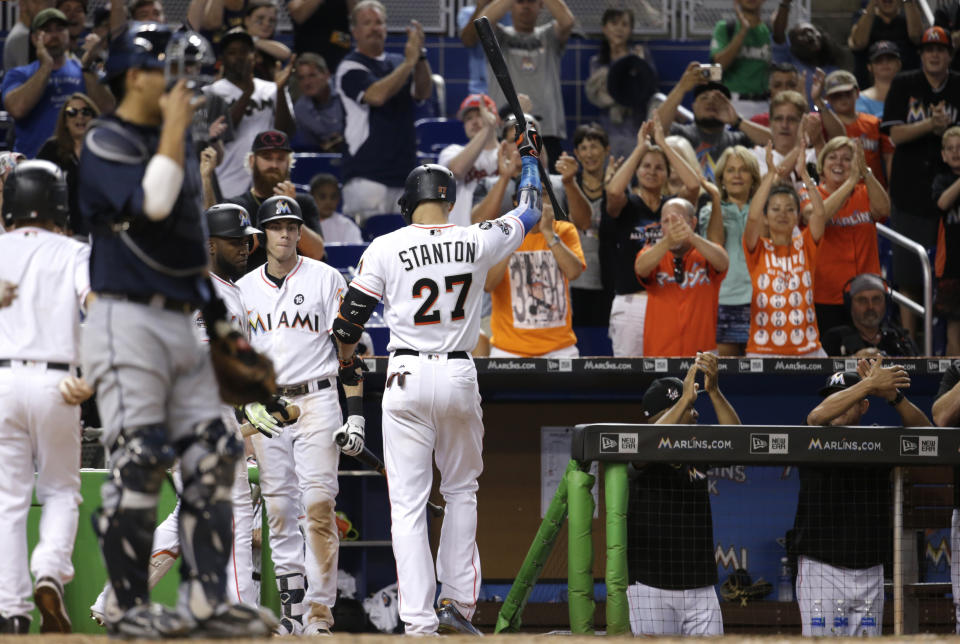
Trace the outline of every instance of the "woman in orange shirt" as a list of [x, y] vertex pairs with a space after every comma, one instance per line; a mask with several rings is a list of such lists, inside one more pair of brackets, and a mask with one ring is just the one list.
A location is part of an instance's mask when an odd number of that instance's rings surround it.
[[[816, 269], [814, 299], [820, 334], [824, 334], [833, 327], [850, 324], [849, 313], [843, 303], [843, 287], [851, 278], [863, 273], [880, 274], [880, 267], [875, 223], [888, 217], [890, 213], [890, 202], [887, 192], [867, 164], [861, 142], [845, 137], [835, 137], [826, 144], [818, 156], [818, 170], [821, 179], [819, 189], [828, 217], [820, 249], [821, 258]], [[804, 204], [805, 211], [811, 206]]]
[[[801, 140], [801, 145], [785, 157], [780, 166], [774, 166], [771, 144], [766, 147], [767, 167], [772, 169], [763, 178], [751, 204], [743, 236], [743, 246], [752, 284], [750, 333], [746, 349], [747, 356], [825, 357], [820, 343], [814, 306], [813, 281], [819, 246], [825, 227], [826, 215], [823, 202], [803, 163], [796, 162], [807, 145]], [[812, 213], [807, 227], [801, 232], [798, 227], [800, 208], [799, 197], [791, 184], [782, 183], [796, 164], [798, 173], [811, 195]], [[761, 237], [765, 224], [769, 228], [769, 237]]]

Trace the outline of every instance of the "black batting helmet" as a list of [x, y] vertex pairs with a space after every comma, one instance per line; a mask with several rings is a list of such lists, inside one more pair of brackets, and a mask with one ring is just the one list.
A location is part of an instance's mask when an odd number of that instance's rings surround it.
[[290, 197], [282, 195], [277, 195], [266, 200], [261, 204], [258, 210], [258, 225], [262, 226], [266, 223], [274, 220], [283, 219], [293, 219], [302, 224], [303, 221], [301, 209], [296, 200]]
[[214, 205], [205, 212], [207, 220], [209, 234], [211, 237], [240, 238], [260, 233], [259, 229], [252, 227], [249, 215], [245, 208], [237, 204], [225, 203]]
[[410, 172], [405, 182], [404, 192], [398, 202], [401, 208], [401, 212], [408, 224], [412, 222], [412, 214], [421, 201], [439, 201], [454, 203], [456, 199], [456, 180], [452, 172], [446, 167], [435, 164], [423, 164]]
[[31, 160], [20, 163], [9, 172], [3, 187], [3, 203], [2, 212], [4, 223], [8, 226], [19, 220], [48, 220], [63, 228], [66, 224], [69, 212], [67, 186], [62, 170], [52, 162], [41, 160]]

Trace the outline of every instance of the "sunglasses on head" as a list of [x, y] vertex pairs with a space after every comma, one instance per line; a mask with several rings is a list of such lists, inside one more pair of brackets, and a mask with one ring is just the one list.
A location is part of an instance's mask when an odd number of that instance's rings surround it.
[[95, 114], [91, 108], [87, 107], [80, 108], [72, 107], [66, 107], [65, 110], [66, 115], [70, 117], [75, 117], [79, 114], [88, 117], [93, 117]]

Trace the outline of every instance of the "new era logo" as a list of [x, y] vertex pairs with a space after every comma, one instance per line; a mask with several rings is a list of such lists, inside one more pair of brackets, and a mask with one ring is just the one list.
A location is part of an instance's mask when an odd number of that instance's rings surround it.
[[907, 456], [934, 457], [938, 456], [938, 436], [900, 436], [900, 455]]
[[789, 434], [750, 434], [750, 454], [789, 454], [789, 449], [788, 444], [789, 438]]
[[619, 453], [619, 435], [615, 434], [601, 434], [600, 439], [600, 453]]

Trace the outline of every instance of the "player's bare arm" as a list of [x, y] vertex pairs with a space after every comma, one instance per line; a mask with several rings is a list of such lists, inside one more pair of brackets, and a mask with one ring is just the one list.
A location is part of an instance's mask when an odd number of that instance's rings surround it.
[[932, 414], [934, 422], [937, 426], [943, 427], [960, 425], [960, 381], [946, 393], [938, 398], [933, 405], [932, 410]]

